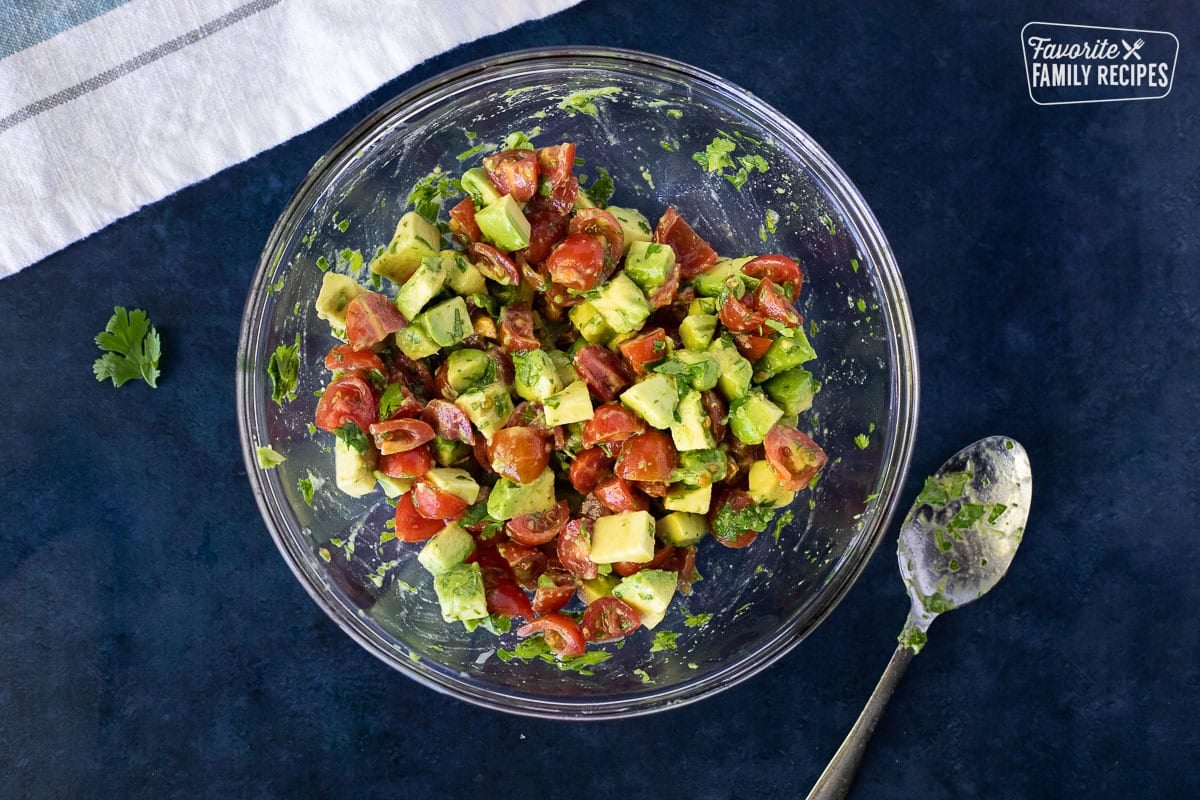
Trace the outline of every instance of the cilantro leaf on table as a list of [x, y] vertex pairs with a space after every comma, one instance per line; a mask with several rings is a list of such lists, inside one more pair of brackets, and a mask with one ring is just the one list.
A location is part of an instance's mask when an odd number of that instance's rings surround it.
[[98, 381], [110, 380], [118, 387], [130, 380], [142, 378], [151, 388], [157, 388], [157, 380], [161, 373], [158, 367], [161, 350], [160, 336], [151, 324], [145, 311], [137, 308], [130, 312], [123, 307], [117, 306], [105, 329], [94, 338], [96, 343], [105, 353], [93, 363], [93, 371]]

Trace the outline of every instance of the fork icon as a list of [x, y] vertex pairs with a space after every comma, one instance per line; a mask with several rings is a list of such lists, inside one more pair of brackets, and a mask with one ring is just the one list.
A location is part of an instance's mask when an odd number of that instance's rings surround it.
[[1135, 57], [1139, 61], [1143, 59], [1137, 51], [1141, 49], [1145, 43], [1143, 39], [1138, 38], [1132, 46], [1123, 39], [1121, 40], [1121, 44], [1125, 47], [1126, 52], [1122, 59], [1127, 61], [1130, 56]]

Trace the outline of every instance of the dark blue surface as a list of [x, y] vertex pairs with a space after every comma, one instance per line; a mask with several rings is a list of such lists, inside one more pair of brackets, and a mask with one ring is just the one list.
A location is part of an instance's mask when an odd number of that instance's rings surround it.
[[[909, 289], [922, 357], [921, 427], [903, 506], [908, 506], [922, 478], [958, 447], [992, 432], [1013, 435], [1029, 449], [1035, 474], [1033, 516], [1011, 574], [986, 600], [937, 622], [878, 728], [853, 796], [861, 798], [1191, 798], [1200, 796], [1200, 553], [1196, 410], [1200, 405], [1199, 21], [1184, 3], [1011, 4], [985, 13], [965, 1], [901, 10], [886, 2], [793, 9], [786, 3], [596, 1], [451, 52], [403, 76], [320, 128], [152, 206], [0, 284], [0, 327], [8, 368], [0, 584], [0, 797], [506, 797], [520, 787], [543, 797], [803, 797], [850, 727], [889, 657], [907, 608], [889, 536], [853, 591], [822, 628], [768, 672], [702, 703], [635, 721], [572, 725], [505, 716], [444, 698], [392, 672], [343, 635], [296, 584], [265, 531], [244, 476], [234, 417], [233, 366], [243, 298], [268, 230], [310, 165], [363, 114], [418, 81], [467, 60], [525, 46], [594, 43], [649, 49], [724, 75], [778, 107], [816, 137], [858, 185], [888, 233]], [[1165, 100], [1039, 108], [1028, 97], [1018, 33], [1031, 20], [1169, 30], [1181, 40], [1175, 87]], [[165, 341], [161, 387], [99, 385], [92, 377], [93, 339], [117, 304], [147, 308]]]

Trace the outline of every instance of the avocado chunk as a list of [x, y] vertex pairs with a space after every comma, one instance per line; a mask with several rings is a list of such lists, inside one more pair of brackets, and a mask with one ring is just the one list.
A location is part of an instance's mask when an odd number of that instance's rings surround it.
[[694, 487], [707, 486], [725, 480], [728, 470], [728, 459], [725, 450], [714, 448], [710, 449], [686, 451], [679, 454], [679, 463], [676, 469], [672, 471], [671, 482], [682, 483]]
[[484, 351], [471, 348], [463, 348], [450, 353], [446, 360], [446, 381], [455, 392], [463, 393], [479, 386], [495, 382], [497, 373], [495, 363]]
[[438, 575], [461, 563], [474, 552], [475, 542], [471, 534], [456, 524], [449, 524], [428, 540], [419, 552], [417, 558], [419, 563], [433, 575]]
[[796, 494], [783, 488], [778, 477], [768, 462], [764, 460], [757, 460], [751, 466], [748, 472], [748, 492], [754, 503], [762, 505], [766, 504], [776, 508], [790, 504]]
[[684, 347], [689, 350], [703, 351], [707, 349], [716, 331], [718, 320], [717, 316], [705, 313], [690, 313], [679, 324], [679, 334]]
[[338, 488], [345, 494], [356, 497], [364, 496], [374, 490], [376, 484], [375, 475], [377, 452], [373, 447], [367, 447], [362, 454], [348, 446], [339, 436], [334, 443], [335, 465], [335, 481]]
[[651, 308], [642, 291], [634, 281], [623, 272], [618, 272], [606, 283], [597, 290], [597, 296], [590, 302], [603, 318], [604, 322], [617, 334], [625, 334], [639, 331], [651, 314]]
[[455, 402], [467, 415], [483, 436], [490, 442], [496, 431], [505, 426], [513, 411], [513, 404], [507, 388], [502, 383], [493, 383], [479, 389], [461, 394]]
[[658, 520], [656, 530], [658, 538], [668, 544], [678, 547], [686, 547], [698, 544], [708, 532], [708, 524], [705, 515], [679, 511], [675, 511]]
[[443, 620], [447, 622], [478, 620], [488, 616], [485, 590], [480, 565], [476, 563], [462, 563], [436, 575], [433, 581]]
[[466, 502], [468, 506], [472, 505], [477, 501], [480, 490], [479, 484], [471, 477], [470, 473], [463, 469], [442, 467], [432, 469], [425, 474], [425, 479], [438, 489], [461, 499]]
[[440, 254], [443, 267], [446, 272], [446, 285], [455, 293], [464, 297], [479, 294], [487, 294], [486, 280], [480, 271], [462, 254], [453, 250], [442, 250]]
[[750, 257], [718, 260], [712, 269], [695, 277], [692, 284], [697, 296], [717, 298], [728, 292], [739, 298], [744, 296], [746, 288], [741, 270], [742, 265], [749, 261]]
[[729, 336], [722, 336], [712, 342], [708, 349], [709, 354], [716, 360], [720, 374], [717, 387], [726, 400], [732, 401], [748, 391], [754, 371], [752, 365], [738, 351]]
[[687, 451], [708, 450], [717, 446], [711, 432], [711, 421], [703, 405], [699, 392], [691, 389], [680, 398], [676, 412], [678, 420], [671, 423], [670, 430], [676, 450], [682, 452]]
[[591, 419], [594, 414], [590, 394], [585, 383], [581, 380], [577, 380], [562, 390], [545, 398], [543, 402], [543, 411], [547, 425], [553, 426], [585, 421]]
[[778, 422], [783, 415], [783, 411], [773, 403], [758, 389], [753, 389], [730, 403], [729, 426], [734, 435], [745, 444], [754, 445], [761, 444], [770, 428]]
[[619, 582], [619, 578], [611, 575], [599, 575], [595, 578], [581, 581], [578, 594], [586, 605], [590, 604], [601, 597], [612, 595], [612, 590]]
[[586, 342], [604, 345], [612, 339], [615, 333], [605, 320], [604, 316], [600, 312], [591, 302], [585, 300], [570, 309], [569, 316], [572, 324]]
[[395, 333], [394, 338], [397, 346], [405, 355], [414, 360], [428, 357], [439, 352], [440, 347], [419, 324], [411, 324]]
[[769, 398], [783, 410], [785, 415], [797, 415], [810, 409], [815, 395], [820, 388], [820, 384], [811, 373], [802, 367], [795, 367], [776, 375], [762, 383], [762, 388]]
[[639, 211], [635, 209], [609, 205], [606, 210], [616, 218], [622, 230], [624, 242], [623, 255], [629, 252], [632, 244], [636, 242], [648, 242], [652, 240], [653, 230], [647, 218]]
[[670, 485], [662, 504], [667, 510], [685, 512], [697, 514], [707, 514], [711, 506], [712, 492], [712, 483], [699, 487], [694, 487], [680, 483]]
[[491, 182], [484, 167], [474, 167], [466, 170], [460, 178], [460, 182], [465, 192], [470, 195], [476, 208], [480, 209], [501, 199], [501, 194]]
[[643, 626], [649, 629], [655, 628], [664, 618], [676, 591], [678, 576], [674, 571], [645, 569], [623, 579], [612, 591], [613, 596], [626, 601], [638, 614]]
[[778, 335], [766, 352], [754, 365], [754, 382], [760, 383], [815, 358], [817, 355], [800, 327], [787, 329], [790, 335]]
[[651, 292], [664, 284], [676, 263], [676, 254], [670, 245], [645, 241], [637, 241], [630, 245], [626, 256], [624, 268], [625, 274], [645, 292]]
[[487, 500], [487, 514], [494, 519], [502, 521], [530, 513], [547, 510], [554, 507], [556, 503], [554, 488], [554, 472], [548, 468], [531, 483], [522, 485], [505, 478], [498, 479]]
[[369, 270], [402, 285], [418, 267], [424, 258], [438, 256], [441, 237], [436, 227], [415, 212], [410, 211], [404, 214], [400, 219], [392, 239], [382, 252], [375, 256], [369, 264]]
[[449, 467], [459, 464], [469, 458], [472, 452], [471, 446], [459, 441], [444, 438], [436, 434], [432, 444], [434, 459], [440, 466]]
[[519, 203], [510, 195], [506, 194], [496, 201], [476, 212], [475, 220], [485, 240], [491, 242], [499, 249], [510, 252], [527, 247], [530, 242], [531, 226], [524, 214]]
[[666, 430], [675, 422], [675, 413], [679, 398], [676, 382], [671, 376], [659, 373], [652, 373], [623, 392], [619, 397], [622, 403], [654, 428]]
[[710, 297], [697, 297], [689, 304], [688, 315], [710, 315], [714, 316], [718, 314], [719, 307], [718, 298]]
[[558, 370], [547, 351], [540, 350], [514, 351], [512, 358], [514, 369], [514, 389], [519, 396], [528, 401], [535, 402], [543, 402], [550, 396], [562, 390], [563, 386], [559, 379]]
[[325, 272], [322, 279], [322, 285], [314, 305], [318, 318], [326, 320], [334, 330], [344, 332], [346, 325], [346, 309], [351, 300], [367, 291], [352, 278], [339, 273]]
[[406, 320], [413, 320], [433, 297], [441, 291], [447, 276], [442, 259], [440, 255], [424, 258], [416, 269], [398, 290], [394, 303]]
[[713, 389], [718, 383], [720, 372], [716, 359], [706, 351], [688, 350], [677, 350], [662, 364], [654, 368], [654, 371], [674, 375], [683, 383], [698, 391]]
[[574, 367], [572, 357], [560, 350], [549, 350], [547, 352], [557, 372], [560, 383], [564, 387], [580, 379]]
[[455, 296], [428, 309], [417, 317], [415, 321], [439, 347], [448, 347], [461, 341], [473, 333], [473, 328], [465, 301], [461, 296]]
[[655, 519], [646, 511], [628, 511], [600, 517], [593, 522], [591, 536], [590, 559], [597, 564], [610, 564], [616, 562], [644, 563], [653, 559], [655, 548]]
[[377, 482], [388, 498], [394, 499], [410, 490], [413, 480], [409, 478], [395, 478], [377, 470], [374, 474]]

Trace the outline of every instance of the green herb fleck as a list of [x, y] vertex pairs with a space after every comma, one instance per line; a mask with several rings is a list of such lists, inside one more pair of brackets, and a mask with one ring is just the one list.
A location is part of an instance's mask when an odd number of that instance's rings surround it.
[[658, 631], [655, 635], [649, 652], [671, 651], [677, 649], [677, 640], [680, 633], [667, 631]]
[[866, 450], [870, 443], [869, 435], [862, 433], [855, 435], [854, 441], [856, 446], [861, 450]]
[[481, 143], [471, 148], [460, 153], [456, 157], [458, 161], [466, 161], [484, 150], [485, 145]]
[[315, 492], [324, 481], [313, 474], [308, 470], [306, 476], [298, 480], [297, 486], [306, 504], [310, 507], [312, 506]]
[[599, 99], [612, 97], [621, 94], [621, 90], [617, 87], [602, 87], [596, 89], [584, 90], [573, 93], [562, 100], [558, 107], [567, 112], [568, 116], [573, 116], [577, 113], [582, 113], [594, 117], [598, 116], [598, 108], [595, 101]]
[[690, 615], [683, 620], [686, 627], [701, 627], [708, 624], [713, 617], [713, 613], [702, 613], [700, 614]]
[[282, 463], [286, 460], [284, 456], [269, 446], [258, 446], [256, 449], [256, 457], [258, 465], [262, 469], [271, 469]]
[[723, 504], [713, 520], [712, 527], [714, 535], [725, 541], [734, 541], [746, 531], [751, 530], [758, 532], [765, 530], [774, 517], [775, 510], [773, 505], [769, 503], [753, 504], [739, 510], [734, 510], [729, 504]]
[[272, 381], [272, 399], [281, 406], [284, 400], [291, 401], [296, 397], [298, 381], [300, 336], [297, 332], [294, 345], [279, 345], [270, 357], [267, 367], [267, 371]]
[[334, 431], [335, 435], [347, 448], [352, 449], [359, 453], [365, 453], [367, 448], [368, 442], [367, 436], [362, 430], [357, 423], [351, 421], [346, 423]]
[[615, 189], [613, 181], [609, 173], [603, 167], [597, 167], [598, 174], [591, 186], [587, 188], [587, 195], [596, 205], [602, 208], [606, 207]]
[[633, 674], [639, 678], [643, 684], [649, 684], [653, 682], [653, 680], [647, 671], [640, 668], [633, 669]]

